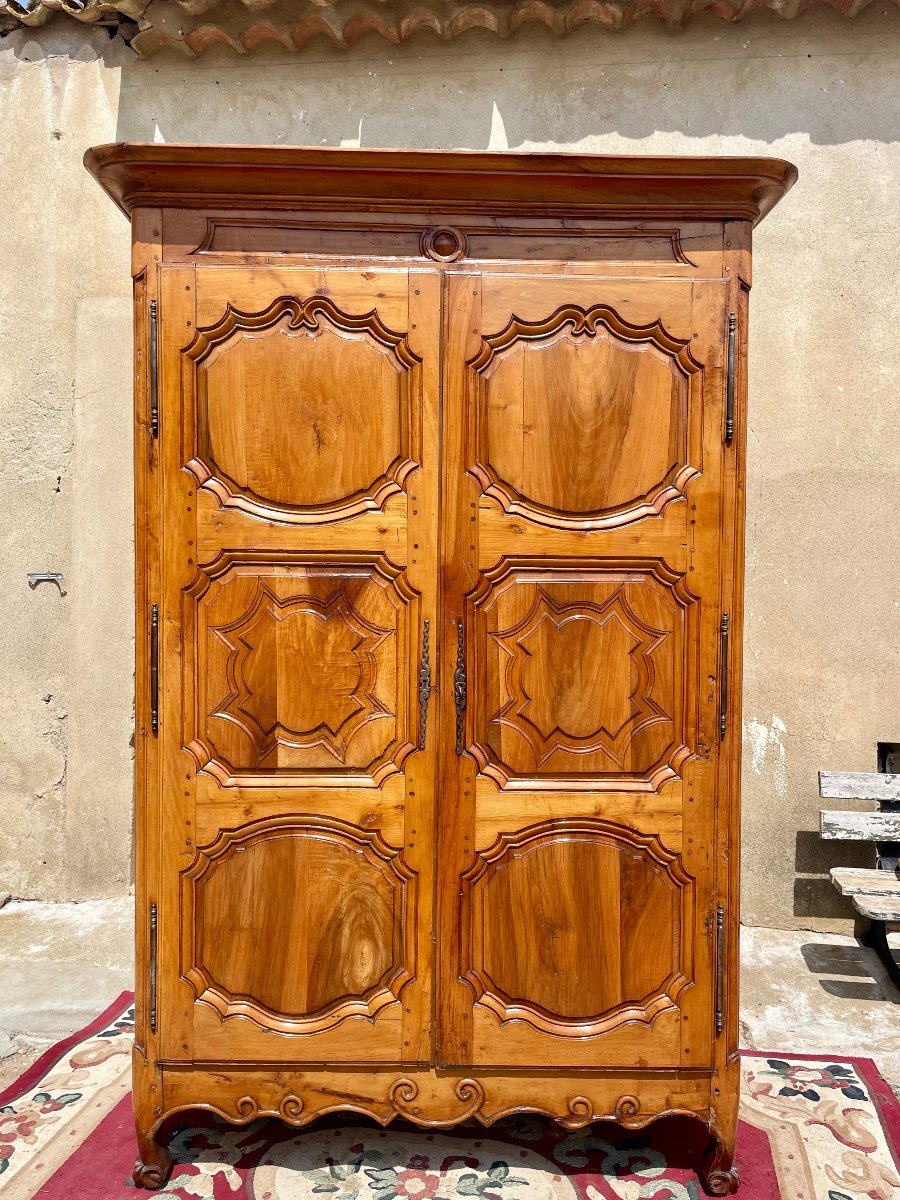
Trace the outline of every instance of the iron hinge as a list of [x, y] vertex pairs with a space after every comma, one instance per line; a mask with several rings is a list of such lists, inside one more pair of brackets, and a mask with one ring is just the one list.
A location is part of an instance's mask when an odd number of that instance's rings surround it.
[[151, 1032], [155, 1033], [157, 1028], [157, 959], [158, 917], [157, 906], [155, 902], [150, 904], [149, 923], [149, 1022]]
[[720, 1035], [724, 1027], [724, 997], [725, 975], [725, 909], [723, 905], [718, 905], [716, 913], [716, 985], [715, 1016], [716, 1036]]
[[737, 315], [729, 312], [728, 321], [727, 374], [726, 395], [725, 440], [726, 445], [730, 445], [734, 435], [736, 345], [736, 333]]
[[150, 632], [150, 662], [149, 666], [150, 682], [150, 693], [151, 727], [153, 733], [157, 735], [159, 728], [159, 614], [157, 604], [152, 604], [151, 609]]
[[728, 715], [729, 649], [729, 612], [722, 612], [720, 628], [720, 665], [721, 677], [719, 697], [719, 738], [723, 740], [727, 733]]
[[153, 439], [158, 438], [159, 432], [158, 375], [157, 324], [157, 299], [151, 299], [149, 305], [149, 371], [150, 393], [150, 434]]

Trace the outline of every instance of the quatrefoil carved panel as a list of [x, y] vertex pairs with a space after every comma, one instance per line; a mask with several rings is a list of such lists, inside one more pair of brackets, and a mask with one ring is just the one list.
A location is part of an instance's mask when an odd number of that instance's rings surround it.
[[[578, 754], [601, 749], [621, 767], [627, 747], [640, 730], [671, 718], [651, 695], [655, 678], [654, 653], [671, 632], [650, 627], [633, 612], [622, 586], [600, 603], [559, 603], [539, 587], [527, 616], [515, 626], [491, 635], [507, 658], [506, 685], [511, 697], [492, 720], [515, 728], [532, 748], [539, 767], [560, 750]], [[628, 687], [608, 686], [612, 674], [628, 675]]]
[[698, 695], [696, 689], [699, 606], [684, 577], [660, 559], [565, 559], [505, 557], [485, 573], [468, 599], [478, 676], [473, 680], [468, 749], [483, 772], [505, 789], [567, 789], [655, 791], [679, 776], [699, 737]]
[[418, 593], [410, 587], [403, 572], [380, 555], [358, 555], [358, 562], [298, 552], [264, 552], [245, 557], [239, 552], [223, 552], [213, 564], [201, 570], [185, 594], [183, 619], [195, 665], [186, 677], [192, 693], [187, 702], [186, 746], [203, 770], [227, 786], [285, 786], [292, 781], [327, 786], [378, 783], [397, 772], [413, 747], [409, 738], [411, 710], [402, 670], [408, 653], [409, 605], [418, 603]]
[[[258, 760], [263, 761], [280, 745], [298, 747], [325, 746], [337, 761], [343, 761], [348, 741], [368, 722], [391, 714], [373, 690], [377, 669], [376, 652], [393, 631], [369, 622], [354, 606], [345, 581], [323, 601], [311, 596], [296, 596], [282, 601], [263, 580], [259, 580], [253, 603], [236, 621], [212, 631], [228, 650], [227, 678], [231, 688], [210, 716], [237, 723], [246, 733]], [[290, 687], [271, 670], [272, 655], [285, 661], [296, 655], [296, 674], [302, 671], [301, 655], [326, 665], [332, 679], [341, 678], [325, 705], [322, 691], [311, 686]]]

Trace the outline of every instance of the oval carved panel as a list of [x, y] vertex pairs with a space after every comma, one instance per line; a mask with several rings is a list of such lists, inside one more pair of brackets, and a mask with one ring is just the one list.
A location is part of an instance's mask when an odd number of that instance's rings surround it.
[[196, 446], [188, 467], [201, 486], [214, 493], [221, 503], [256, 515], [299, 523], [351, 515], [382, 506], [389, 496], [399, 491], [414, 465], [410, 433], [412, 425], [410, 375], [419, 362], [403, 335], [386, 328], [375, 311], [362, 315], [344, 313], [324, 296], [304, 300], [282, 296], [261, 312], [247, 313], [229, 307], [217, 325], [199, 330], [184, 358], [190, 363], [196, 407]]
[[523, 1020], [538, 1029], [565, 1037], [592, 1036], [608, 1032], [627, 1022], [651, 1023], [659, 1013], [677, 1006], [677, 996], [692, 977], [690, 924], [693, 910], [693, 883], [678, 859], [656, 839], [600, 820], [546, 822], [499, 838], [491, 848], [477, 856], [475, 865], [464, 878], [465, 928], [471, 929], [470, 964], [465, 977], [475, 989], [478, 1003], [492, 1011], [501, 1021]]
[[526, 322], [513, 317], [504, 331], [484, 339], [480, 353], [470, 362], [476, 378], [474, 413], [477, 460], [471, 468], [486, 494], [497, 500], [505, 511], [519, 513], [544, 525], [584, 528], [614, 528], [662, 511], [669, 502], [681, 498], [699, 468], [689, 462], [690, 380], [701, 368], [691, 355], [689, 343], [671, 337], [660, 324], [633, 327], [607, 306], [598, 305], [587, 310], [566, 305], [541, 322]]
[[351, 1015], [373, 1016], [395, 1001], [414, 970], [414, 877], [397, 851], [386, 845], [378, 834], [328, 818], [276, 817], [222, 833], [213, 845], [202, 849], [183, 878], [185, 923], [182, 942], [189, 955], [183, 969], [199, 1000], [213, 1007], [224, 1018], [240, 1015], [278, 1031], [310, 1033], [330, 1029]]

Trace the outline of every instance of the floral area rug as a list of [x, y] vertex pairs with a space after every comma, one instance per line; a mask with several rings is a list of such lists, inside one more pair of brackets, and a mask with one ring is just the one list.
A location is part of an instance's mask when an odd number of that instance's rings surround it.
[[[173, 1121], [170, 1144], [175, 1161], [172, 1177], [159, 1196], [218, 1200], [458, 1200], [699, 1200], [701, 1193], [690, 1165], [706, 1139], [701, 1124], [673, 1118], [634, 1134], [603, 1123], [573, 1134], [530, 1114], [508, 1119], [487, 1130], [478, 1126], [428, 1133], [399, 1123], [384, 1129], [363, 1118], [330, 1117], [300, 1131], [263, 1119], [245, 1127], [231, 1127], [201, 1113]], [[900, 1105], [869, 1060], [752, 1054], [744, 1055], [738, 1151], [743, 1200], [900, 1200], [900, 1176], [895, 1155], [900, 1139]], [[3, 1200], [137, 1200], [142, 1194], [130, 1182], [134, 1145], [130, 1103], [131, 997], [125, 994], [100, 1019], [40, 1058], [19, 1081], [0, 1095], [0, 1195]]]

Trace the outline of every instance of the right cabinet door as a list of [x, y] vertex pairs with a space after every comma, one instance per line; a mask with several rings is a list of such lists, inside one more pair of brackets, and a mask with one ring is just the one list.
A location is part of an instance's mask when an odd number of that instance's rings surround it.
[[442, 573], [442, 760], [437, 784], [439, 937], [437, 1060], [444, 1065], [590, 1067], [709, 1066], [715, 1034], [715, 844], [727, 817], [718, 795], [724, 504], [725, 284], [461, 271], [446, 277], [444, 351]]

